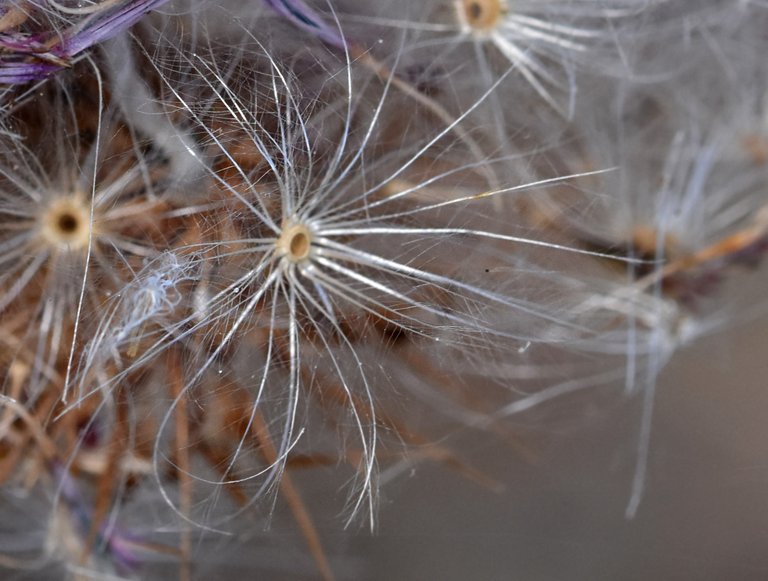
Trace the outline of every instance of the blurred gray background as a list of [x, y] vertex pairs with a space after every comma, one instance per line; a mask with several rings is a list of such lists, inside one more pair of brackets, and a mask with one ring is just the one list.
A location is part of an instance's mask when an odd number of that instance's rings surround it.
[[475, 465], [507, 485], [504, 493], [494, 493], [444, 467], [425, 463], [385, 488], [378, 534], [357, 536], [349, 553], [371, 562], [366, 578], [374, 580], [619, 580], [768, 580], [768, 326], [763, 322], [726, 334], [709, 337], [678, 353], [662, 374], [656, 401], [645, 497], [634, 521], [624, 519], [634, 467], [641, 406], [640, 397], [615, 405], [564, 429], [523, 433], [534, 459], [527, 460], [505, 445], [488, 447], [487, 440], [468, 450]]

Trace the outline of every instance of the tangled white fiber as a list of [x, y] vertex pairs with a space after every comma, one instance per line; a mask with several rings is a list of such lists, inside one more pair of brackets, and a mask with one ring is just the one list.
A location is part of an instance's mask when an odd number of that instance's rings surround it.
[[[623, 466], [625, 517], [642, 516], [654, 445], [652, 425], [665, 369], [679, 351], [703, 337], [764, 316], [768, 213], [768, 120], [764, 2], [739, 0], [452, 0], [361, 2], [338, 0], [251, 0], [215, 3], [197, 0], [0, 2], [0, 511], [0, 568], [12, 579], [228, 579], [239, 574], [276, 579], [393, 578], [373, 572], [379, 517], [397, 509], [388, 498], [422, 462], [434, 462], [443, 476], [469, 479], [479, 498], [511, 484], [496, 474], [508, 466], [538, 465], [543, 433], [551, 440], [629, 402], [642, 410], [629, 446], [615, 445]], [[465, 574], [417, 566], [408, 578], [467, 578]], [[477, 448], [501, 450], [486, 467]], [[353, 549], [362, 536], [373, 549]]]

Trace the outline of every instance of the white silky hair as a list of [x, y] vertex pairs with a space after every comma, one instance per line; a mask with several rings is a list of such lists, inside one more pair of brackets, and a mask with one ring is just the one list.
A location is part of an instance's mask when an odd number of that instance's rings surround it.
[[[187, 39], [163, 17], [100, 48], [112, 97], [102, 127], [118, 118], [137, 138], [137, 163], [102, 188], [89, 168], [91, 208], [126, 218], [135, 210], [119, 208], [126, 184], [144, 182], [147, 198], [169, 204], [164, 217], [189, 220], [191, 235], [158, 244], [103, 238], [126, 258], [108, 299], [97, 293], [92, 273], [65, 286], [66, 296], [41, 307], [37, 377], [54, 378], [59, 338], [80, 292], [82, 349], [65, 382], [66, 405], [56, 420], [98, 401], [95, 414], [113, 421], [116, 401], [130, 399], [129, 426], [152, 423], [153, 455], [135, 471], [151, 504], [119, 498], [108, 517], [113, 524], [159, 511], [169, 538], [194, 529], [201, 539], [242, 532], [243, 513], [256, 507], [271, 519], [292, 458], [328, 457], [349, 484], [344, 522], [376, 523], [380, 487], [412, 465], [410, 422], [427, 434], [443, 420], [457, 431], [494, 431], [503, 422], [560, 398], [581, 397], [597, 389], [641, 395], [643, 408], [628, 516], [636, 514], [645, 490], [657, 380], [676, 352], [701, 337], [766, 311], [764, 299], [740, 310], [732, 284], [723, 300], [707, 295], [697, 310], [665, 287], [667, 264], [765, 222], [765, 168], [741, 138], [763, 136], [767, 118], [746, 79], [765, 76], [758, 59], [733, 60], [758, 31], [732, 38], [749, 11], [764, 11], [760, 0], [682, 7], [668, 0], [517, 2], [505, 32], [537, 46], [504, 53], [499, 71], [484, 63], [492, 39], [457, 29], [450, 1], [434, 22], [382, 14], [394, 9], [385, 2], [364, 15], [327, 10], [342, 37], [357, 25], [385, 25], [395, 31], [384, 48], [395, 53], [378, 69], [358, 53], [354, 37], [342, 58], [312, 39], [294, 53], [295, 37], [282, 42], [286, 24], [275, 34], [228, 15], [249, 13], [247, 8], [193, 2], [183, 16], [196, 33]], [[442, 108], [441, 92], [417, 102], [404, 79], [421, 50], [473, 69], [465, 85], [442, 74], [442, 91], [476, 86], [454, 102], [466, 106]], [[42, 190], [26, 176], [46, 176], [32, 151], [17, 151], [21, 170], [5, 163], [0, 221], [31, 204]], [[563, 129], [492, 141], [483, 132], [517, 132], [511, 104], [560, 110]], [[0, 314], [12, 311], [32, 277], [44, 270], [45, 255], [25, 255], [26, 262], [1, 275]], [[636, 75], [628, 60], [607, 71], [581, 57], [593, 49], [620, 52], [629, 45], [636, 54], [670, 62], [660, 75]], [[175, 431], [185, 413], [200, 441], [227, 449], [218, 459], [179, 461]], [[12, 233], [0, 264], [17, 259], [22, 240]], [[640, 225], [653, 233], [651, 248], [640, 248], [633, 237]], [[653, 53], [654, 41], [675, 37], [668, 55]], [[185, 479], [195, 485], [192, 504], [180, 493]], [[482, 128], [474, 124], [486, 105], [493, 111]], [[586, 78], [587, 99], [569, 99]], [[242, 505], [229, 498], [228, 490], [246, 491]], [[223, 29], [238, 39], [235, 47], [219, 39]], [[738, 4], [741, 12], [718, 23], [719, 17]], [[659, 22], [661, 31], [634, 31]], [[458, 60], [458, 42], [470, 49]], [[19, 147], [8, 128], [9, 149]], [[151, 179], [159, 166], [165, 179]], [[530, 150], [514, 150], [528, 139]]]
[[[730, 61], [706, 58], [724, 56], [735, 50], [726, 35], [720, 45], [712, 44], [717, 37], [704, 35], [697, 41], [699, 58], [687, 64], [688, 70], [677, 77], [647, 86], [624, 83], [611, 87], [603, 109], [584, 110], [575, 123], [580, 148], [565, 166], [572, 172], [595, 163], [615, 165], [618, 171], [586, 178], [582, 186], [584, 205], [564, 197], [545, 211], [558, 215], [559, 225], [592, 247], [628, 249], [629, 253], [648, 258], [646, 267], [631, 266], [604, 279], [615, 288], [590, 299], [624, 316], [628, 324], [613, 339], [586, 347], [617, 355], [625, 360], [625, 383], [628, 393], [643, 393], [643, 413], [638, 440], [638, 458], [627, 517], [636, 515], [644, 492], [656, 387], [666, 364], [681, 350], [707, 335], [723, 331], [766, 312], [768, 304], [754, 292], [749, 280], [758, 280], [765, 253], [760, 247], [768, 239], [766, 167], [752, 143], [765, 142], [764, 105], [752, 90], [732, 91], [722, 78], [756, 75], [756, 87], [761, 89], [765, 75], [746, 57], [743, 70], [731, 70]], [[568, 383], [554, 386], [530, 398], [534, 403], [582, 386]], [[750, 43], [747, 27], [739, 38], [740, 43]], [[690, 86], [680, 83], [680, 77], [689, 79]], [[726, 31], [734, 23], [726, 21], [723, 25]], [[550, 198], [541, 199], [545, 208]]]
[[[576, 176], [551, 176], [534, 182], [488, 189], [469, 185], [457, 190], [450, 181], [474, 174], [479, 162], [462, 162], [451, 150], [465, 146], [455, 130], [497, 87], [492, 85], [476, 103], [446, 126], [425, 130], [415, 123], [412, 143], [402, 137], [400, 153], [376, 156], [377, 139], [394, 119], [390, 104], [399, 98], [391, 74], [379, 82], [347, 59], [330, 78], [340, 80], [340, 95], [333, 84], [318, 87], [336, 96], [325, 108], [307, 109], [296, 79], [254, 36], [240, 54], [264, 62], [257, 76], [237, 70], [237, 62], [222, 63], [205, 46], [193, 53], [178, 53], [175, 70], [186, 70], [202, 99], [187, 93], [190, 83], [179, 84], [155, 64], [165, 91], [204, 146], [187, 148], [206, 173], [209, 186], [225, 191], [245, 234], [177, 249], [192, 254], [180, 268], [169, 255], [148, 267], [124, 291], [78, 374], [87, 379], [100, 350], [115, 351], [141, 329], [142, 323], [177, 307], [174, 281], [193, 279], [204, 291], [190, 294], [188, 314], [152, 328], [147, 345], [119, 370], [90, 387], [84, 382], [70, 410], [95, 393], [107, 394], [129, 376], [175, 346], [186, 349], [191, 362], [181, 394], [175, 397], [159, 425], [154, 460], [157, 473], [167, 461], [164, 444], [178, 406], [189, 400], [204, 401], [201, 391], [218, 375], [237, 381], [252, 399], [246, 434], [263, 414], [276, 442], [276, 457], [254, 466], [243, 434], [220, 475], [189, 474], [198, 485], [211, 487], [210, 508], [194, 519], [177, 508], [180, 517], [204, 528], [216, 530], [230, 519], [212, 510], [225, 486], [255, 484], [257, 496], [276, 488], [291, 450], [313, 447], [302, 418], [310, 414], [312, 391], [321, 390], [323, 380], [339, 385], [342, 423], [355, 434], [360, 457], [348, 506], [349, 519], [363, 513], [372, 525], [377, 501], [376, 471], [381, 424], [377, 412], [380, 400], [391, 399], [374, 350], [363, 348], [344, 325], [372, 317], [418, 341], [437, 367], [441, 357], [464, 357], [477, 370], [537, 343], [562, 345], [595, 332], [583, 312], [573, 321], [568, 298], [575, 281], [537, 264], [538, 254], [623, 260], [617, 257], [525, 235], [486, 215], [489, 201], [567, 181]], [[258, 171], [241, 166], [233, 155], [231, 139], [242, 138], [264, 161]], [[232, 368], [221, 363], [227, 353], [245, 349], [256, 329], [263, 333], [258, 354]], [[215, 158], [223, 159], [242, 185], [233, 185], [210, 165]], [[440, 385], [419, 384], [420, 397], [439, 402]], [[421, 165], [446, 168], [419, 178]], [[167, 502], [176, 506], [162, 478], [157, 478]], [[211, 120], [229, 129], [221, 131], [209, 127]], [[506, 276], [515, 272], [518, 291]]]
[[131, 347], [146, 339], [146, 335], [157, 332], [154, 327], [167, 320], [182, 303], [182, 284], [196, 279], [188, 266], [189, 258], [166, 251], [155, 258], [114, 296], [101, 313], [98, 325], [89, 341], [80, 365], [82, 369], [79, 373], [80, 391], [85, 380], [84, 371], [97, 372], [103, 377], [104, 367], [107, 361], [117, 364], [118, 368], [124, 368], [123, 356]]

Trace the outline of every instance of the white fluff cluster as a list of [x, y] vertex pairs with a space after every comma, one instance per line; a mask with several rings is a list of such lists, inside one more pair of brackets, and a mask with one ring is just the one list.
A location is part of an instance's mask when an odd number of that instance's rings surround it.
[[[642, 498], [656, 382], [676, 350], [701, 336], [765, 314], [765, 255], [768, 250], [768, 123], [765, 52], [768, 11], [761, 0], [446, 0], [369, 2], [282, 0], [152, 2], [153, 13], [37, 82], [3, 88], [0, 149], [0, 476], [8, 510], [35, 505], [23, 543], [0, 543], [3, 567], [75, 578], [226, 578], [239, 568], [293, 578], [357, 576], [352, 561], [330, 558], [313, 519], [336, 500], [328, 490], [346, 482], [342, 523], [375, 523], [382, 486], [421, 457], [484, 480], [450, 445], [457, 437], [506, 438], [520, 415], [561, 397], [586, 398], [599, 390], [642, 396], [644, 415], [628, 514], [635, 514]], [[0, 11], [0, 66], [11, 43], [46, 25], [21, 3], [11, 2]], [[303, 538], [307, 562], [292, 556], [297, 542], [266, 531], [258, 558], [214, 559], [217, 545], [252, 547], [251, 531], [269, 521]], [[131, 2], [88, 2], [88, 15], [117, 9], [130, 13]], [[49, 8], [57, 14], [82, 10], [63, 1]]]

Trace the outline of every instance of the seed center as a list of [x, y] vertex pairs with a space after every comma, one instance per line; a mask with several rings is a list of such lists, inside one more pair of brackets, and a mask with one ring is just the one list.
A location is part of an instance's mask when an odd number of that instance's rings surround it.
[[305, 225], [299, 224], [289, 224], [283, 227], [283, 231], [277, 242], [277, 247], [288, 260], [294, 263], [302, 262], [309, 257], [312, 249], [312, 236], [311, 232]]
[[90, 213], [87, 204], [78, 198], [73, 197], [56, 200], [50, 204], [42, 217], [41, 228], [43, 236], [49, 244], [70, 249], [83, 248], [87, 246], [90, 232]]
[[76, 232], [79, 228], [79, 222], [78, 217], [70, 213], [65, 213], [60, 214], [58, 218], [57, 226], [60, 232], [64, 235], [70, 235]]
[[307, 235], [303, 232], [295, 232], [290, 241], [290, 254], [296, 259], [303, 259], [309, 254], [310, 246], [310, 241]]
[[491, 31], [497, 27], [507, 10], [506, 0], [460, 0], [459, 11], [459, 17], [463, 24], [476, 32], [480, 32], [485, 33]]

